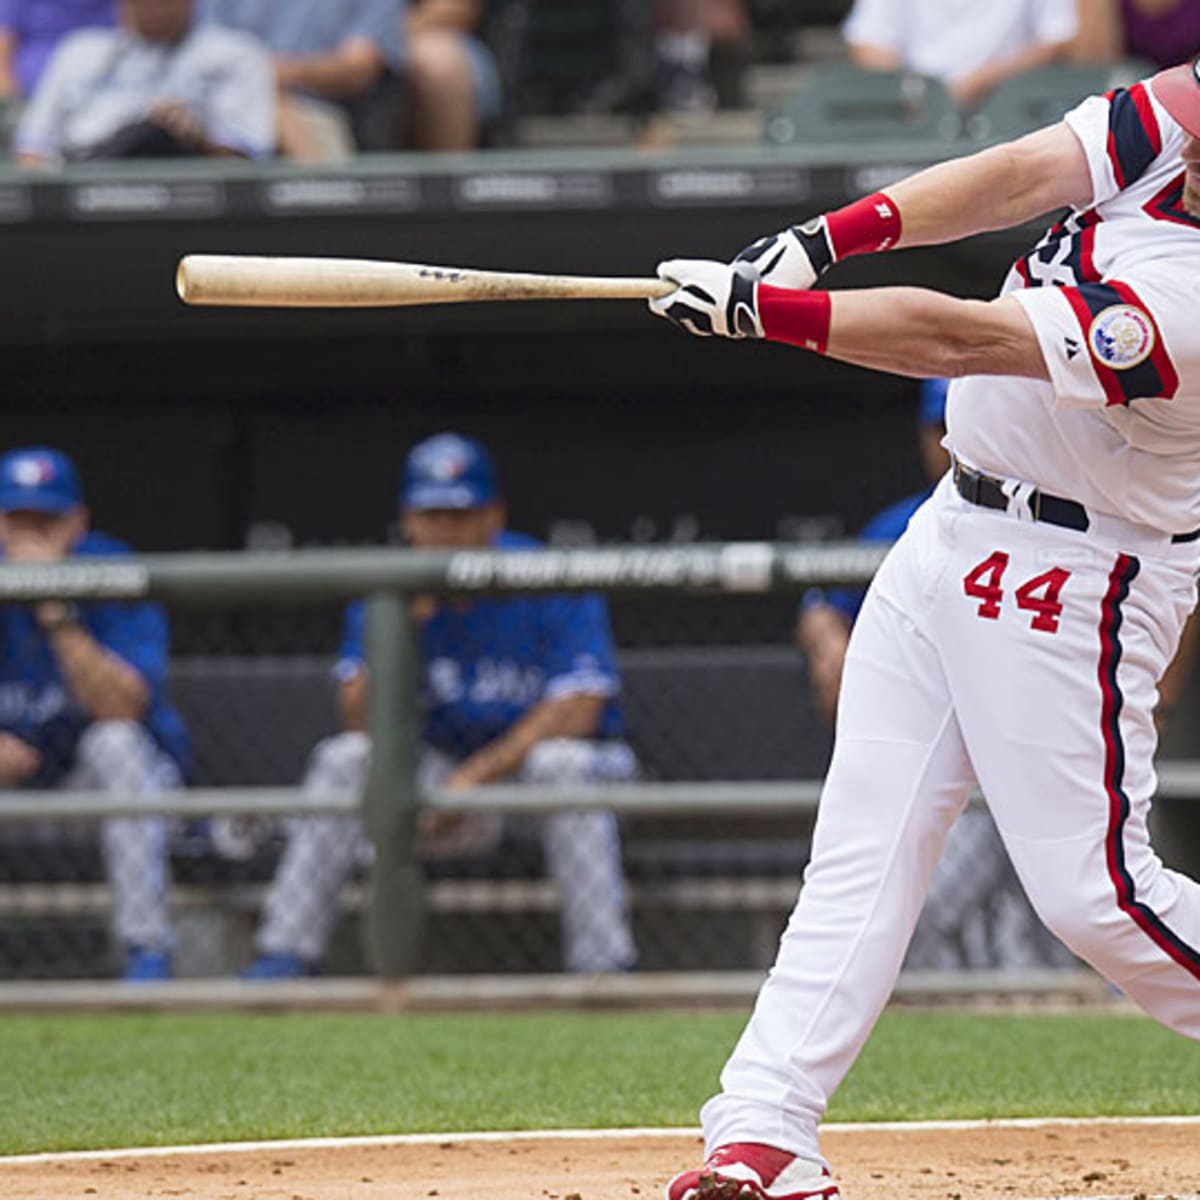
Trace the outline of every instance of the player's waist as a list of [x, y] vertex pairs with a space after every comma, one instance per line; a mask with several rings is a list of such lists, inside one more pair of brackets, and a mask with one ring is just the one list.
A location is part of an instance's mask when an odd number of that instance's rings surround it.
[[973, 505], [1005, 513], [1020, 520], [1032, 520], [1083, 533], [1091, 533], [1124, 545], [1130, 549], [1146, 552], [1200, 543], [1200, 528], [1171, 533], [1090, 509], [1079, 501], [1050, 493], [1025, 482], [990, 475], [974, 468], [954, 456], [952, 460], [951, 477], [954, 488], [962, 498]]

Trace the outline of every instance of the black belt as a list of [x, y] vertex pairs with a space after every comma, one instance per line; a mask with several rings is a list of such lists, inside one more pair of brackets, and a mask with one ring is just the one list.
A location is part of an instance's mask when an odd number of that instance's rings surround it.
[[[1033, 519], [1082, 532], [1088, 531], [1090, 522], [1086, 509], [1078, 502], [1034, 489], [1025, 497]], [[957, 491], [968, 502], [991, 509], [1008, 510], [1009, 498], [1004, 492], [1001, 480], [970, 468], [955, 460], [953, 466], [953, 481]], [[1170, 540], [1174, 544], [1187, 543], [1200, 539], [1200, 528], [1187, 533], [1173, 535]]]

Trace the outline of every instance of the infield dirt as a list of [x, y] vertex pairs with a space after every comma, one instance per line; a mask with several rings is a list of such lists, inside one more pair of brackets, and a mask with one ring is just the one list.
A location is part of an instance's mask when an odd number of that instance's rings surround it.
[[[696, 1137], [527, 1140], [504, 1142], [455, 1141], [450, 1135], [443, 1142], [424, 1145], [322, 1147], [27, 1163], [0, 1162], [0, 1200], [73, 1200], [94, 1194], [107, 1200], [182, 1197], [192, 1200], [603, 1200], [656, 1200], [667, 1177], [699, 1161], [700, 1145]], [[846, 1200], [993, 1200], [997, 1198], [1182, 1196], [1200, 1192], [1200, 1138], [1195, 1125], [1111, 1125], [935, 1130], [830, 1130], [822, 1146], [835, 1167]]]

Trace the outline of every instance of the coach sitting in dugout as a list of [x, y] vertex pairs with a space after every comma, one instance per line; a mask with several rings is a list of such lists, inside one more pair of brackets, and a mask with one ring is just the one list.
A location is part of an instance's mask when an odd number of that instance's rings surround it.
[[[447, 601], [424, 596], [413, 601], [424, 665], [424, 727], [419, 779], [425, 789], [465, 790], [509, 779], [544, 786], [627, 781], [637, 770], [616, 698], [620, 686], [605, 603], [600, 596], [551, 595]], [[257, 937], [258, 956], [244, 974], [251, 979], [277, 979], [316, 973], [337, 921], [339, 892], [353, 870], [370, 852], [357, 815], [293, 818], [286, 850], [266, 899], [264, 921]], [[636, 953], [628, 919], [617, 822], [609, 812], [556, 812], [537, 819], [546, 865], [559, 886], [565, 966], [578, 973], [615, 971], [632, 967]], [[448, 432], [416, 444], [407, 457], [399, 494], [401, 530], [417, 549], [535, 548], [535, 540], [505, 529], [506, 511], [490, 456], [480, 443]], [[348, 608], [337, 674], [339, 707], [344, 731], [316, 746], [303, 786], [316, 793], [363, 788], [371, 744], [366, 729], [368, 676], [364, 659], [365, 608], [359, 601]], [[421, 826], [423, 854], [428, 858], [478, 854], [496, 849], [502, 831], [500, 819], [489, 814], [468, 819], [426, 812]]]
[[[149, 795], [181, 786], [191, 753], [183, 718], [163, 699], [169, 629], [163, 612], [156, 604], [104, 602], [77, 605], [51, 600], [32, 605], [0, 605], [0, 789], [98, 789], [128, 795]], [[0, 458], [0, 562], [42, 564], [77, 557], [127, 555], [130, 549], [116, 538], [91, 530], [76, 467], [64, 453], [44, 446], [15, 450]], [[105, 819], [101, 827], [101, 849], [114, 896], [114, 934], [124, 953], [124, 977], [132, 981], [168, 978], [172, 940], [166, 901], [166, 821], [161, 817]]]
[[236, 31], [198, 25], [193, 18], [193, 0], [121, 0], [119, 26], [113, 29], [92, 28], [77, 31], [60, 43], [21, 117], [12, 144], [17, 164], [38, 167], [52, 162], [154, 157], [259, 157], [271, 154], [274, 144], [275, 104], [269, 56], [256, 39]]

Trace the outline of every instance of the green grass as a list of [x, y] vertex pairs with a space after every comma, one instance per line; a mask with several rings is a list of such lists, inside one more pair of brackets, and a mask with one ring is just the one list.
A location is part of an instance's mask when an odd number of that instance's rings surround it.
[[[449, 1016], [142, 1015], [0, 1017], [0, 1153], [302, 1136], [567, 1127], [691, 1125], [742, 1025], [742, 1017], [703, 1013]], [[1101, 1015], [1023, 1017], [897, 1012], [887, 1014], [830, 1110], [831, 1120], [866, 1120], [1055, 1115], [1138, 1115], [1200, 1112], [1200, 1047], [1139, 1018]]]

